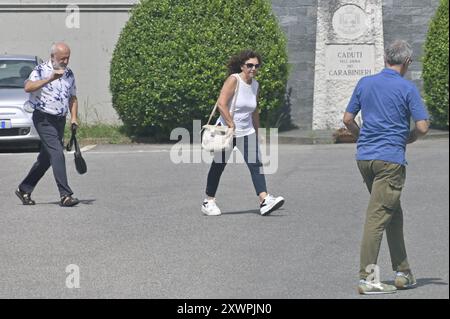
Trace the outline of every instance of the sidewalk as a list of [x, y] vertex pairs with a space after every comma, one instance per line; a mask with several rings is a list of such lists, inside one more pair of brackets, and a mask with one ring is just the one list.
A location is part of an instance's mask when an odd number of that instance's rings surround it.
[[[290, 131], [280, 132], [278, 138], [278, 143], [281, 144], [332, 144], [336, 142], [333, 136], [336, 130], [305, 130], [295, 129]], [[442, 130], [430, 129], [428, 133], [423, 139], [449, 138], [449, 131]]]

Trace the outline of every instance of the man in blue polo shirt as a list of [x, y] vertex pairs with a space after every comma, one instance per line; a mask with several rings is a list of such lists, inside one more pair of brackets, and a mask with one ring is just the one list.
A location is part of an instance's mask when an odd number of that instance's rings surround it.
[[[400, 202], [400, 196], [405, 180], [405, 156], [406, 144], [414, 142], [417, 138], [426, 134], [428, 130], [428, 115], [419, 93], [414, 84], [403, 78], [411, 62], [412, 50], [406, 41], [396, 40], [385, 49], [385, 68], [378, 74], [362, 78], [356, 86], [343, 118], [344, 123], [354, 136], [358, 137], [356, 158], [358, 167], [370, 193], [363, 238], [361, 245], [359, 294], [393, 293], [398, 289], [412, 288], [416, 283], [408, 262], [403, 233], [403, 215]], [[376, 269], [377, 260], [384, 230], [387, 237], [393, 269], [396, 273], [394, 286], [380, 283], [378, 278], [370, 281], [372, 270]], [[362, 128], [360, 129], [354, 119], [361, 110]], [[410, 130], [410, 118], [415, 122], [415, 128]]]

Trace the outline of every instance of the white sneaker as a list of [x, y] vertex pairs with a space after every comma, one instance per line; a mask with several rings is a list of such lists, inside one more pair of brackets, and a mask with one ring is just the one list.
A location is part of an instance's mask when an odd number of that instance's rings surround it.
[[214, 199], [212, 200], [205, 199], [203, 202], [201, 210], [205, 215], [212, 216], [216, 216], [221, 215], [221, 212]]
[[284, 203], [284, 198], [280, 196], [276, 197], [272, 196], [273, 195], [268, 194], [260, 205], [260, 211], [261, 215], [267, 215], [276, 210], [280, 208]]
[[358, 291], [360, 294], [369, 295], [386, 294], [390, 294], [394, 293], [398, 290], [395, 286], [386, 284], [379, 282], [367, 281], [363, 279], [359, 281], [358, 287]]

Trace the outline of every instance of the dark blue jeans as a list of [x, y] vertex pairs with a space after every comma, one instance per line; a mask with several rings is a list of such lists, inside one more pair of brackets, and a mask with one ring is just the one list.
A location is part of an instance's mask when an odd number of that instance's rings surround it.
[[44, 175], [51, 165], [54, 177], [61, 197], [74, 194], [68, 185], [65, 161], [63, 141], [66, 118], [52, 115], [36, 110], [33, 112], [33, 122], [41, 140], [41, 148], [37, 160], [32, 167], [28, 174], [19, 186], [20, 190], [26, 192], [31, 193], [39, 181]]
[[[236, 146], [243, 155], [245, 161], [250, 171], [253, 184], [257, 195], [263, 192], [267, 192], [265, 177], [262, 171], [262, 163], [260, 162], [259, 153], [258, 139], [255, 133], [250, 135], [233, 139], [233, 147]], [[228, 160], [232, 153], [232, 149], [224, 152], [214, 154], [214, 159], [211, 165], [208, 175], [207, 180], [206, 195], [214, 198], [219, 184], [220, 178], [224, 170]]]

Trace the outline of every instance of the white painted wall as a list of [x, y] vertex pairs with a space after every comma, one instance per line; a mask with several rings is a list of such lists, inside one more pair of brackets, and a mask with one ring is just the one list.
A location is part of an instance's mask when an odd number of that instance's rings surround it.
[[109, 89], [109, 70], [112, 54], [121, 30], [129, 18], [128, 11], [137, 0], [105, 1], [81, 1], [77, 3], [80, 9], [79, 28], [68, 28], [65, 21], [77, 22], [69, 16], [73, 12], [66, 12], [67, 1], [56, 0], [48, 1], [14, 1], [0, 0], [0, 54], [26, 54], [37, 55], [45, 60], [49, 58], [49, 50], [52, 42], [61, 41], [68, 43], [72, 51], [69, 65], [74, 72], [76, 77], [80, 107], [80, 120], [92, 123], [98, 121], [112, 123], [118, 123], [118, 117], [111, 104], [111, 95]]

